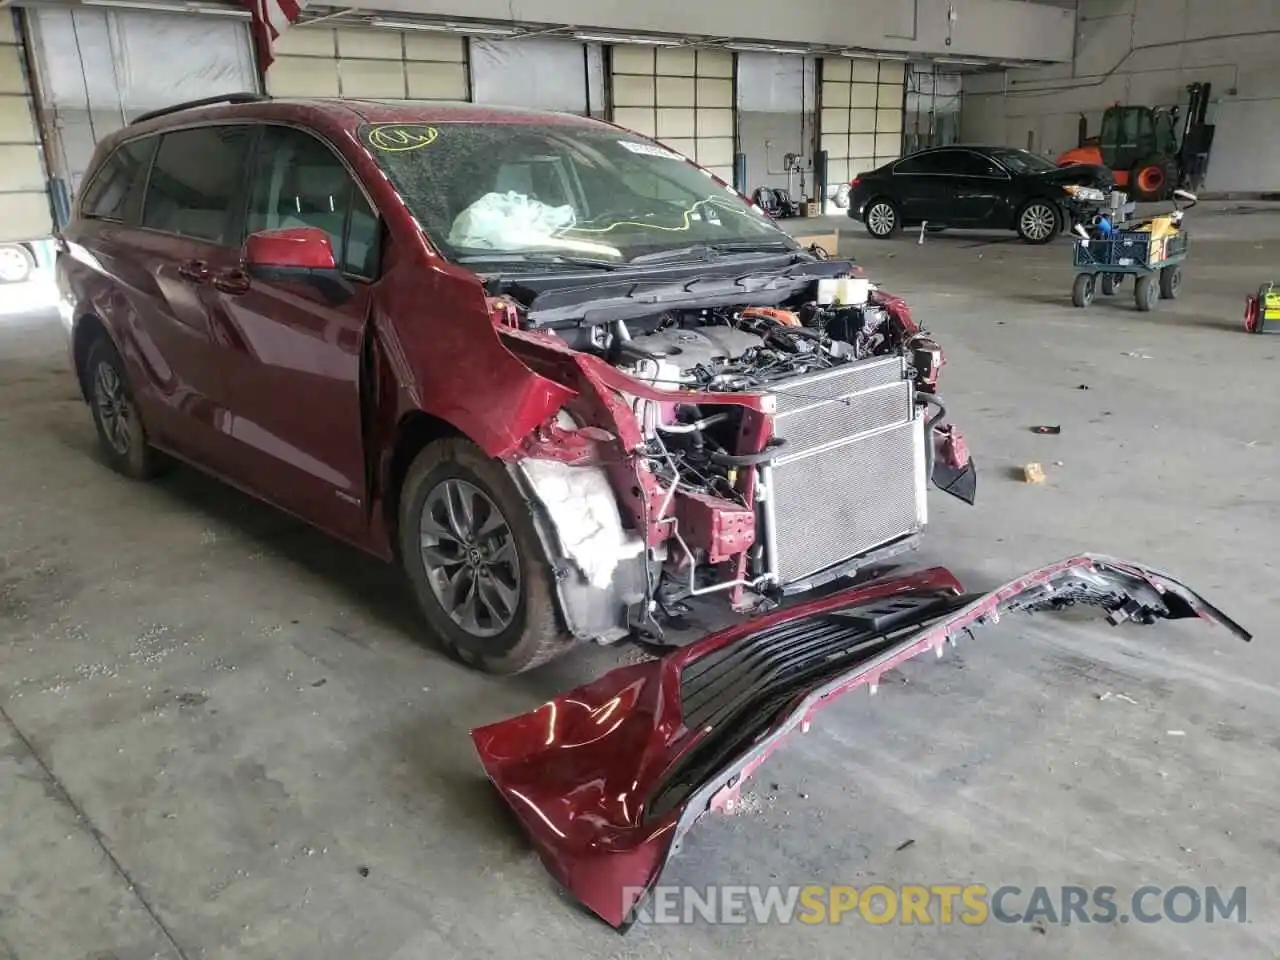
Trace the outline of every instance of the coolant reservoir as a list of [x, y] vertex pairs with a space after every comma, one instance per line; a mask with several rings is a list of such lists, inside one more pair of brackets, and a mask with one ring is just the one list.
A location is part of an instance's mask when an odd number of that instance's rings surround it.
[[871, 286], [870, 279], [859, 277], [844, 277], [840, 278], [826, 278], [818, 280], [817, 301], [819, 305], [863, 306], [868, 302]]

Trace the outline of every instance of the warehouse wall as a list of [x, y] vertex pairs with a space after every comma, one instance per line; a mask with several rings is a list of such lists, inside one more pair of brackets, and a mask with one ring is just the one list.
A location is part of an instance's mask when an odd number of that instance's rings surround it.
[[[727, 34], [766, 42], [845, 45], [858, 48], [1057, 62], [1070, 61], [1074, 11], [1050, 5], [1013, 0], [793, 0], [782, 6], [775, 0], [737, 0], [730, 9], [720, 3], [691, 3], [686, 0], [649, 0], [635, 3], [622, 0], [467, 0], [465, 15], [473, 18], [576, 25], [620, 32], [663, 32], [721, 37]], [[443, 16], [462, 16], [459, 0], [378, 0], [376, 7], [383, 12]]]
[[1036, 150], [1053, 156], [1076, 145], [1078, 117], [1083, 113], [1095, 133], [1106, 106], [1119, 102], [1160, 106], [1185, 101], [1185, 85], [1204, 80], [1213, 84], [1209, 120], [1217, 125], [1205, 192], [1280, 192], [1280, 72], [1275, 69], [1275, 51], [1280, 39], [1280, 3], [1257, 0], [1080, 0], [1077, 54], [1070, 65], [965, 78], [961, 130], [965, 140], [995, 141], [1023, 147], [1032, 141]]

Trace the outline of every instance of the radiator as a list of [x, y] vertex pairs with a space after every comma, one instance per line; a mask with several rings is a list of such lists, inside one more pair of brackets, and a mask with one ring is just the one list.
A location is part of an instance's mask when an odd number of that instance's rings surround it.
[[776, 389], [775, 435], [787, 441], [767, 471], [766, 518], [767, 556], [780, 585], [786, 585], [920, 531], [926, 521], [926, 484], [923, 428], [914, 404], [914, 391], [903, 357], [886, 357], [847, 365], [785, 383]]

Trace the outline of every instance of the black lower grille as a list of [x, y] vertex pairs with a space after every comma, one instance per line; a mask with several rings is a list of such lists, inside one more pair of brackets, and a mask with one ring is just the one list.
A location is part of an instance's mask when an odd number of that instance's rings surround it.
[[681, 709], [685, 727], [707, 732], [702, 742], [681, 761], [646, 806], [649, 817], [660, 816], [685, 800], [704, 777], [761, 734], [794, 700], [825, 681], [873, 659], [900, 639], [903, 630], [913, 629], [955, 608], [964, 599], [948, 594], [890, 598], [849, 610], [808, 617], [758, 631], [685, 666], [680, 679]]
[[743, 705], [761, 699], [779, 688], [788, 688], [797, 677], [807, 675], [812, 669], [837, 664], [846, 669], [870, 638], [875, 638], [904, 620], [917, 622], [944, 598], [915, 596], [886, 599], [872, 606], [795, 621], [749, 635], [688, 665], [681, 674], [681, 707], [685, 725], [690, 729], [712, 727], [724, 721]]

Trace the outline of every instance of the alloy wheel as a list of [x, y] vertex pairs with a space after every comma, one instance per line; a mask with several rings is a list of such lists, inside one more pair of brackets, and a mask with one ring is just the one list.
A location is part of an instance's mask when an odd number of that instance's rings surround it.
[[894, 230], [896, 223], [896, 214], [892, 206], [884, 202], [878, 202], [871, 207], [867, 214], [867, 223], [873, 233], [879, 236], [887, 236]]
[[1023, 236], [1032, 241], [1042, 241], [1052, 235], [1056, 228], [1057, 220], [1055, 212], [1047, 204], [1031, 204], [1023, 211], [1020, 221], [1021, 232]]
[[122, 378], [113, 365], [107, 362], [100, 362], [96, 369], [94, 379], [94, 403], [105, 435], [113, 450], [121, 456], [128, 456], [132, 443], [132, 422], [134, 418], [132, 406], [125, 391]]
[[475, 637], [494, 637], [510, 626], [515, 619], [521, 594], [521, 571], [513, 530], [491, 497], [474, 484], [454, 477], [440, 481], [425, 498], [419, 526], [421, 555], [432, 592], [445, 613], [463, 630]]

